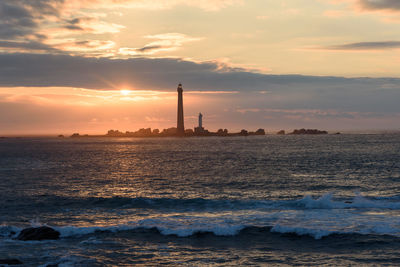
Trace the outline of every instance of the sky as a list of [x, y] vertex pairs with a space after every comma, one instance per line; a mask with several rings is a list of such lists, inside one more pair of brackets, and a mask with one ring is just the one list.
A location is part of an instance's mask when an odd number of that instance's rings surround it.
[[315, 128], [332, 131], [400, 130], [400, 1], [392, 0], [1, 0], [0, 5], [0, 135], [59, 134], [85, 133], [92, 134], [104, 133], [108, 130], [132, 131], [147, 127], [163, 129], [176, 126], [177, 85], [182, 82], [184, 90], [185, 127], [196, 127], [198, 112], [203, 113], [203, 125], [210, 130], [226, 128], [232, 131], [264, 129], [269, 132], [299, 128]]

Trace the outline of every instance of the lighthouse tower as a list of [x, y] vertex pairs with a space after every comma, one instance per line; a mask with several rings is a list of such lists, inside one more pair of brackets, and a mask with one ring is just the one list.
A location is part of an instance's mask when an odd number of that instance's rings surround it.
[[185, 131], [184, 124], [183, 105], [183, 93], [182, 84], [179, 84], [177, 89], [178, 95], [178, 102], [177, 121], [177, 135], [183, 136]]

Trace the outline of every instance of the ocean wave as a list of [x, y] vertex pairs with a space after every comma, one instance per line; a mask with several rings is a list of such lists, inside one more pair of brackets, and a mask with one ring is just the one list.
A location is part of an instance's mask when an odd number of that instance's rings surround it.
[[[242, 235], [255, 232], [249, 230], [254, 230], [275, 233], [288, 234], [288, 233], [300, 236], [306, 235], [318, 239], [334, 234], [387, 235], [400, 238], [400, 229], [397, 216], [387, 216], [379, 215], [375, 217], [367, 216], [363, 214], [354, 214], [353, 210], [344, 213], [340, 210], [331, 211], [329, 210], [310, 210], [312, 211], [298, 212], [250, 213], [239, 214], [233, 215], [211, 214], [195, 214], [189, 215], [185, 214], [161, 215], [118, 224], [99, 226], [78, 226], [74, 225], [60, 226], [54, 226], [43, 224], [36, 220], [31, 222], [31, 226], [36, 227], [44, 225], [51, 227], [60, 232], [62, 238], [71, 238], [89, 235], [95, 235], [103, 233], [136, 232], [148, 231], [165, 236], [190, 237], [208, 233], [217, 236], [233, 236]], [[14, 239], [23, 228], [10, 225], [2, 225], [0, 228], [0, 239]]]
[[101, 227], [75, 227], [71, 226], [63, 227], [56, 227], [55, 229], [61, 232], [61, 237], [69, 237], [87, 235], [105, 232], [111, 232], [115, 233], [124, 231], [143, 232], [151, 231], [165, 236], [192, 237], [204, 234], [211, 234], [215, 236], [223, 236], [254, 235], [262, 232], [286, 234], [292, 234], [300, 236], [309, 236], [315, 239], [320, 239], [334, 234], [347, 235], [359, 234], [360, 235], [384, 235], [396, 237], [400, 237], [400, 233], [399, 228], [387, 225], [374, 225], [369, 228], [360, 229], [334, 230], [301, 226], [288, 226], [277, 224], [273, 226], [260, 226], [240, 224], [223, 225], [214, 223], [178, 227], [169, 225], [161, 225], [157, 223], [153, 223], [149, 221], [131, 225], [120, 225]]
[[77, 198], [50, 197], [47, 199], [42, 199], [41, 204], [55, 205], [67, 208], [80, 207], [78, 208], [86, 207], [90, 209], [94, 207], [127, 209], [131, 208], [140, 209], [165, 210], [188, 211], [225, 210], [240, 210], [263, 209], [269, 210], [278, 209], [348, 209], [352, 208], [361, 209], [387, 209], [400, 210], [400, 196], [386, 197], [367, 197], [357, 194], [351, 199], [335, 199], [333, 193], [328, 193], [316, 198], [308, 195], [301, 199], [293, 200], [250, 200], [218, 199], [192, 198], [187, 199], [169, 198], [157, 198], [137, 197], [133, 198], [125, 197], [119, 197], [105, 198], [99, 197]]
[[400, 201], [398, 201], [398, 197], [387, 197], [383, 199], [375, 198], [369, 198], [365, 197], [360, 194], [356, 194], [354, 198], [350, 200], [346, 200], [342, 201], [333, 199], [333, 193], [328, 193], [316, 199], [315, 199], [310, 196], [307, 196], [300, 200], [294, 202], [293, 204], [306, 209], [343, 209], [347, 208], [368, 209], [393, 209], [395, 210], [400, 209]]
[[[51, 227], [61, 233], [61, 238], [72, 238], [97, 235], [107, 233], [127, 233], [132, 232], [134, 237], [141, 233], [152, 234], [167, 236], [174, 236], [180, 238], [195, 238], [209, 234], [218, 237], [240, 236], [242, 237], [249, 236], [247, 237], [258, 236], [264, 234], [291, 234], [299, 237], [308, 236], [317, 240], [334, 235], [357, 235], [390, 236], [394, 238], [400, 239], [400, 234], [399, 229], [386, 226], [381, 226], [377, 225], [369, 229], [351, 230], [331, 230], [315, 228], [304, 226], [289, 226], [277, 224], [273, 226], [255, 226], [239, 224], [237, 225], [220, 225], [216, 224], [200, 225], [189, 227], [171, 227], [159, 225], [155, 225], [151, 224], [140, 224], [128, 225], [130, 224], [107, 226], [80, 227], [74, 226]], [[82, 244], [93, 243], [97, 244], [103, 242], [98, 240], [94, 236], [81, 242]], [[8, 240], [15, 237], [21, 229], [14, 234], [7, 234]], [[13, 227], [14, 230], [18, 228]]]

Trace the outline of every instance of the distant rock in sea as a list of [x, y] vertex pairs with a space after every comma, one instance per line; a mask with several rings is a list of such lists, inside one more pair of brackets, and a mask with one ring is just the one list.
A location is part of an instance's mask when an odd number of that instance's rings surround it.
[[302, 128], [304, 129], [296, 129], [291, 133], [290, 134], [300, 135], [307, 134], [315, 135], [316, 134], [328, 134], [328, 132], [327, 131], [323, 131], [315, 129], [306, 129]]
[[40, 226], [42, 227], [32, 227], [24, 229], [20, 232], [17, 238], [19, 240], [25, 241], [32, 240], [54, 240], [59, 239], [60, 233], [57, 231], [49, 227], [45, 226]]

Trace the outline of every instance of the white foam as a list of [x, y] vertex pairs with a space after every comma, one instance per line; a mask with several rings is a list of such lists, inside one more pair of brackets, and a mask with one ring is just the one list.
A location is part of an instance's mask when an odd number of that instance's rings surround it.
[[[161, 213], [153, 214], [152, 217], [143, 216], [131, 221], [121, 224], [119, 220], [115, 220], [113, 224], [98, 226], [65, 226], [53, 228], [61, 233], [61, 238], [87, 235], [91, 235], [98, 231], [105, 231], [116, 232], [134, 230], [141, 228], [147, 229], [156, 228], [162, 235], [175, 235], [181, 237], [187, 237], [202, 232], [208, 232], [220, 236], [232, 236], [237, 234], [246, 227], [272, 227], [272, 231], [284, 233], [292, 232], [301, 235], [310, 235], [317, 239], [335, 233], [384, 234], [400, 236], [400, 204], [398, 200], [368, 198], [358, 194], [351, 201], [335, 200], [331, 192], [318, 198], [307, 196], [300, 200], [284, 201], [274, 201], [275, 208], [260, 208], [245, 210], [231, 210], [223, 213], [209, 212], [191, 212]], [[9, 237], [12, 231], [17, 233], [22, 229], [9, 226], [0, 226], [0, 236]], [[271, 207], [271, 201], [252, 201]], [[32, 226], [39, 226], [44, 225], [37, 219], [31, 222]]]
[[137, 226], [133, 225], [127, 225], [122, 225], [102, 226], [84, 227], [72, 226], [52, 227], [56, 230], [60, 232], [61, 236], [61, 237], [65, 237], [80, 236], [92, 234], [96, 232], [97, 231], [105, 231], [116, 232], [120, 231], [133, 230], [137, 228]]
[[346, 207], [346, 203], [342, 202], [337, 202], [332, 200], [333, 194], [334, 193], [328, 193], [324, 195], [317, 199], [313, 199], [311, 196], [307, 196], [296, 202], [302, 205], [307, 209], [335, 209], [342, 208]]
[[400, 202], [396, 198], [374, 199], [369, 199], [365, 197], [358, 193], [356, 195], [351, 201], [337, 201], [333, 200], [333, 193], [328, 193], [316, 199], [315, 199], [310, 196], [306, 196], [302, 199], [295, 202], [296, 204], [301, 206], [307, 209], [342, 209], [346, 208], [371, 209], [394, 209], [392, 210], [400, 209]]

